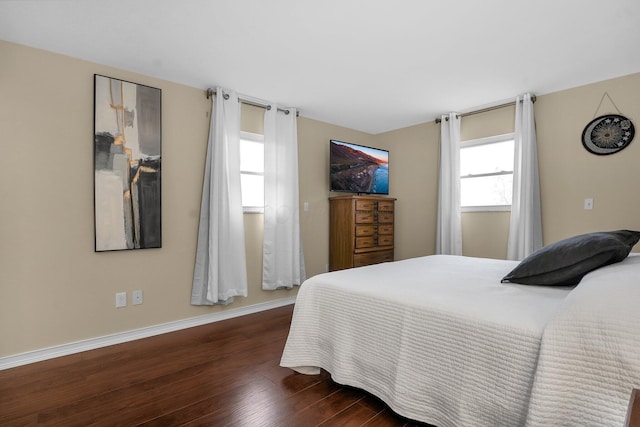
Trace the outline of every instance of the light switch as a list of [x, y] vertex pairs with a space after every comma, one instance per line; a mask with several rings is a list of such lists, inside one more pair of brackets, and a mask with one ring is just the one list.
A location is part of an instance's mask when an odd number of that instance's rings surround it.
[[585, 198], [584, 201], [584, 210], [592, 210], [594, 202], [592, 198]]

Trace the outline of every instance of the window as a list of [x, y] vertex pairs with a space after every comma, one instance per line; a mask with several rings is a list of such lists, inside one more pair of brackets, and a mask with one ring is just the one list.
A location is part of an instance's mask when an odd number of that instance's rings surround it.
[[512, 198], [514, 152], [514, 134], [506, 134], [497, 136], [462, 142], [460, 152], [460, 176], [461, 206], [463, 211], [477, 211], [510, 210]]
[[241, 132], [240, 137], [240, 162], [241, 182], [242, 202], [244, 212], [260, 213], [264, 212], [264, 136], [247, 132]]

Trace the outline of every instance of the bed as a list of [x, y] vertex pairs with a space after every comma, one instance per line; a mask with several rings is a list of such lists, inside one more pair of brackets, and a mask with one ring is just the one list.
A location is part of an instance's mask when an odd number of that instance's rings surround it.
[[640, 257], [633, 254], [621, 261], [585, 274], [578, 286], [532, 286], [500, 282], [508, 273], [518, 266], [518, 262], [443, 255], [429, 256], [316, 275], [306, 281], [299, 290], [289, 335], [280, 364], [303, 374], [318, 374], [324, 368], [339, 383], [364, 389], [380, 398], [400, 415], [441, 427], [482, 426], [542, 426], [623, 425], [631, 391], [640, 385]]

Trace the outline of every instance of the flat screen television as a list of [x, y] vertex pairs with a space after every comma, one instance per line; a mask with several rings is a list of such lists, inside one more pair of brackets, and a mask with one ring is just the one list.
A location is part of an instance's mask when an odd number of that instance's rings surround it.
[[389, 195], [389, 151], [330, 139], [330, 191], [385, 195]]

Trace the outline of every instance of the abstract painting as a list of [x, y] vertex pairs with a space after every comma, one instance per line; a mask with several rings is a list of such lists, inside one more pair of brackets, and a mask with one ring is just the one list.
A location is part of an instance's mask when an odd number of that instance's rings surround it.
[[161, 90], [156, 88], [95, 74], [94, 79], [94, 174], [95, 252], [106, 251], [151, 248], [160, 248], [162, 241], [161, 218]]

